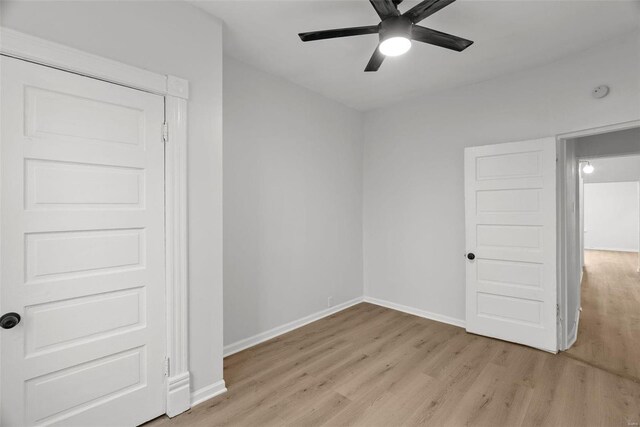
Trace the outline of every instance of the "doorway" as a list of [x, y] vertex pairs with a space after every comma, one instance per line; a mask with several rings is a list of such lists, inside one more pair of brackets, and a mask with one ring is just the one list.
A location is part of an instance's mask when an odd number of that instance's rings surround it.
[[640, 368], [637, 364], [638, 344], [640, 340], [640, 319], [637, 314], [640, 303], [639, 249], [640, 245], [640, 127], [634, 127], [561, 140], [564, 150], [564, 194], [559, 195], [565, 199], [563, 243], [565, 282], [561, 281], [560, 294], [562, 305], [560, 320], [565, 336], [561, 338], [561, 346], [568, 356], [634, 380], [640, 380]]

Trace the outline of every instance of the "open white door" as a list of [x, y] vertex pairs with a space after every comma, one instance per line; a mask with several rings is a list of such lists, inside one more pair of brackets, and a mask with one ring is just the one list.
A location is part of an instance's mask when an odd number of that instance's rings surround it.
[[466, 328], [468, 332], [502, 339], [554, 352], [557, 352], [556, 261], [556, 145], [554, 137], [536, 140], [475, 147], [465, 149], [465, 194], [467, 259], [466, 264]]
[[162, 141], [163, 97], [3, 56], [1, 60], [1, 237], [0, 313], [16, 312], [22, 319], [15, 325], [5, 322], [1, 331], [1, 426], [50, 425], [136, 425], [165, 413], [164, 361], [166, 353], [164, 257], [164, 146]]

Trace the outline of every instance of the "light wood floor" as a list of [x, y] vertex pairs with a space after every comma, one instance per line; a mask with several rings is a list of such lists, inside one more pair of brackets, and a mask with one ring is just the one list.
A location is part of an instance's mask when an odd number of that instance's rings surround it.
[[582, 309], [576, 343], [567, 352], [570, 356], [608, 370], [640, 381], [640, 275], [637, 271], [638, 253], [602, 251], [585, 251], [585, 269], [582, 286]]
[[640, 421], [640, 384], [562, 355], [554, 355], [529, 348], [467, 333], [462, 329], [369, 304], [363, 303], [247, 350], [226, 358], [224, 376], [229, 392], [201, 404], [173, 419], [162, 417], [149, 423], [154, 427], [185, 426], [268, 426], [283, 425], [302, 426], [325, 425], [329, 426], [468, 425], [495, 426], [540, 425], [559, 426], [629, 426]]

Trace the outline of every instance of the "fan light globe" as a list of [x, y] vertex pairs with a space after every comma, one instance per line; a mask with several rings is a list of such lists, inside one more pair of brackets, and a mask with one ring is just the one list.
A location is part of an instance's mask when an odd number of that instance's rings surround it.
[[407, 52], [411, 47], [411, 42], [408, 38], [404, 37], [391, 37], [381, 42], [379, 48], [380, 52], [386, 56], [398, 56], [403, 54]]
[[593, 172], [594, 170], [594, 166], [589, 163], [587, 163], [583, 168], [583, 172], [587, 174], [589, 174]]

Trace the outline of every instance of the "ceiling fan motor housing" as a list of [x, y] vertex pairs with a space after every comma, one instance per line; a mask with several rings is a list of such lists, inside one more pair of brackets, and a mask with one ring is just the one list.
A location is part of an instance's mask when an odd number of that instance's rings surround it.
[[392, 37], [403, 37], [408, 39], [412, 39], [412, 30], [413, 24], [409, 18], [402, 16], [396, 16], [387, 18], [380, 22], [379, 27], [379, 38], [381, 42]]

